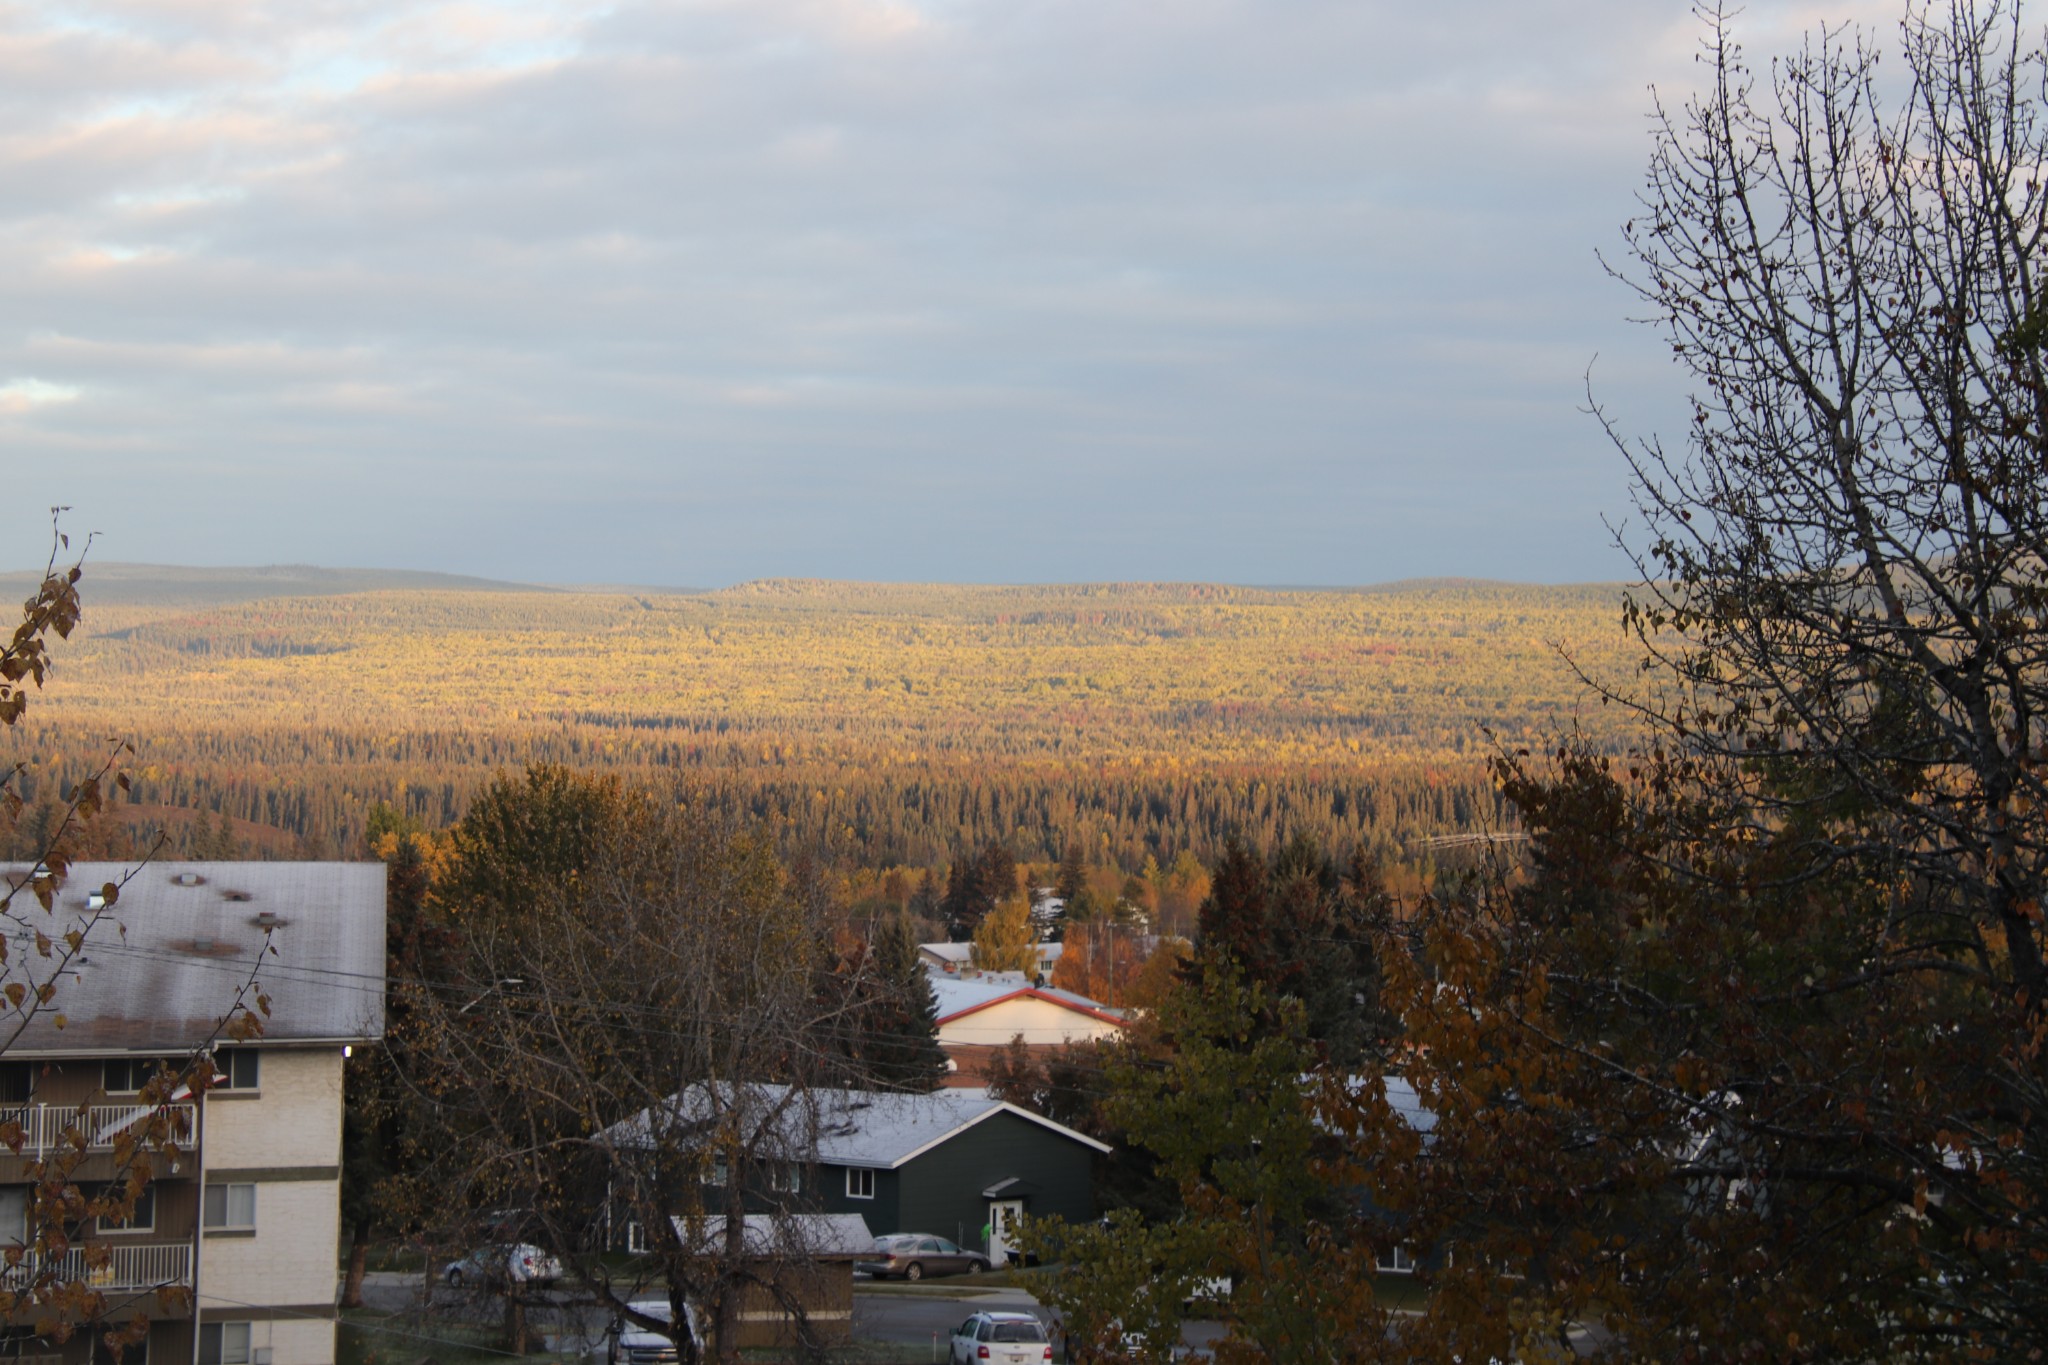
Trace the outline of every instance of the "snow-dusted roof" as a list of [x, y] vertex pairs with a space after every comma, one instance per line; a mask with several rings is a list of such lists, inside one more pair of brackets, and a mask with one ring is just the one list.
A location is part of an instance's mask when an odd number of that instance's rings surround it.
[[[937, 942], [919, 945], [920, 951], [936, 960], [966, 966], [972, 962], [972, 943]], [[1041, 966], [1057, 963], [1063, 954], [1064, 944], [1059, 942], [1042, 942], [1034, 945]]]
[[[764, 1258], [797, 1259], [845, 1259], [873, 1256], [877, 1241], [860, 1214], [855, 1213], [833, 1214], [805, 1213], [773, 1214], [744, 1214], [743, 1245], [748, 1254]], [[672, 1219], [678, 1236], [686, 1247], [722, 1247], [726, 1224], [724, 1214], [702, 1217], [693, 1236], [689, 1220], [682, 1217]]]
[[[1000, 1113], [1009, 1113], [1106, 1154], [1112, 1148], [1071, 1129], [979, 1091], [945, 1090], [922, 1094], [819, 1088], [793, 1094], [787, 1086], [762, 1084], [749, 1087], [719, 1087], [716, 1105], [702, 1087], [670, 1099], [676, 1123], [684, 1126], [709, 1119], [713, 1112], [744, 1110], [772, 1129], [775, 1144], [786, 1152], [809, 1152], [818, 1163], [893, 1170], [952, 1137]], [[645, 1110], [608, 1130], [608, 1136], [621, 1146], [645, 1144], [655, 1119]]]
[[1121, 1013], [1076, 993], [1048, 987], [1034, 987], [1022, 973], [992, 973], [970, 978], [933, 978], [932, 985], [937, 1003], [937, 1022], [942, 1025], [950, 1020], [1013, 997], [1036, 998], [1101, 1019], [1122, 1023]]
[[[20, 863], [0, 867], [9, 885], [24, 884], [10, 905], [10, 957], [41, 979], [32, 934], [38, 929], [55, 941], [72, 928], [87, 931], [82, 951], [55, 981], [52, 1002], [29, 1022], [10, 1054], [47, 1056], [188, 1050], [213, 1037], [251, 979], [271, 1003], [261, 1042], [275, 1044], [368, 1041], [384, 1033], [386, 868], [378, 862], [152, 862], [145, 864], [73, 863], [46, 917], [26, 884], [33, 869]], [[105, 882], [122, 882], [116, 903], [88, 929], [93, 903]]]

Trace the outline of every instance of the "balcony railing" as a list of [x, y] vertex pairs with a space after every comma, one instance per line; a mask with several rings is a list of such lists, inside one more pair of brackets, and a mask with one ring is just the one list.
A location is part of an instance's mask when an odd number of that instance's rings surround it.
[[20, 1124], [23, 1139], [21, 1155], [41, 1158], [53, 1150], [75, 1145], [67, 1129], [75, 1128], [86, 1152], [111, 1151], [122, 1134], [132, 1132], [155, 1114], [164, 1113], [169, 1119], [168, 1136], [174, 1141], [189, 1145], [195, 1130], [195, 1104], [182, 1102], [157, 1106], [110, 1104], [88, 1106], [82, 1113], [77, 1106], [34, 1104], [0, 1107], [0, 1134], [6, 1134], [8, 1124]]
[[89, 1248], [75, 1247], [60, 1256], [25, 1255], [17, 1266], [0, 1267], [0, 1286], [16, 1290], [41, 1277], [64, 1282], [76, 1282], [95, 1289], [114, 1291], [144, 1291], [172, 1285], [190, 1285], [192, 1277], [192, 1246], [188, 1243], [112, 1246], [105, 1265], [90, 1265]]

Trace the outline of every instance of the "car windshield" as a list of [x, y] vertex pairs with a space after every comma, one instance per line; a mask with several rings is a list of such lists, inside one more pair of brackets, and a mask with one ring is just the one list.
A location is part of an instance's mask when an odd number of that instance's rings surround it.
[[1047, 1340], [1043, 1327], [1035, 1321], [1004, 1321], [995, 1323], [992, 1341], [999, 1343], [1041, 1343]]

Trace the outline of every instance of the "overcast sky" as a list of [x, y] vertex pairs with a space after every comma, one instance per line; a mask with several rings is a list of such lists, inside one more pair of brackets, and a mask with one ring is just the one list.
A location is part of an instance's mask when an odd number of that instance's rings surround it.
[[[1596, 260], [1631, 211], [1648, 148], [1649, 87], [1685, 94], [1700, 30], [1683, 0], [535, 0], [531, 3], [212, 0], [0, 3], [0, 436], [10, 480], [5, 568], [38, 561], [45, 506], [64, 502], [105, 559], [193, 564], [303, 563], [436, 569], [534, 581], [715, 585], [762, 576], [989, 581], [1173, 579], [1336, 584], [1448, 573], [1552, 582], [1624, 573], [1600, 520], [1626, 510], [1622, 469], [1581, 406], [1584, 375], [1632, 428], [1678, 430], [1678, 379]], [[1759, 54], [1853, 8], [1753, 2], [1742, 24]], [[1896, 8], [1862, 5], [1885, 33]]]

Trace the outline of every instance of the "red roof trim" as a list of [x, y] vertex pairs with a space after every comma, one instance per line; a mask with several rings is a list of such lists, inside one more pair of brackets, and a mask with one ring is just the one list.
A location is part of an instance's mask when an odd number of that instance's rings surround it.
[[938, 1018], [935, 1023], [942, 1025], [1020, 997], [1042, 1000], [1073, 1012], [1122, 1027], [1127, 1023], [1124, 1019], [1101, 1010], [1082, 1006], [1027, 986]]

